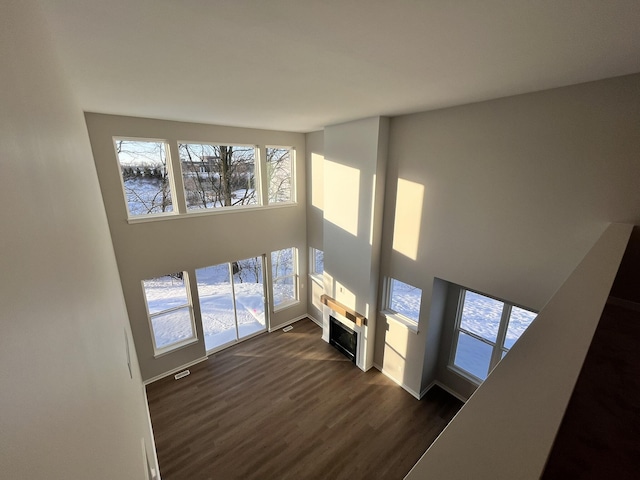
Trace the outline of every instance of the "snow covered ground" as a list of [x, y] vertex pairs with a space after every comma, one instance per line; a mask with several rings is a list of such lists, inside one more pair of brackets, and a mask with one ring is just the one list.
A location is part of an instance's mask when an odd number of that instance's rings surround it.
[[409, 318], [417, 322], [419, 319], [422, 291], [417, 288], [392, 278], [391, 285], [391, 299], [390, 308], [396, 312]]
[[[496, 342], [504, 303], [467, 290], [465, 294], [465, 301], [460, 325], [464, 329], [492, 342]], [[455, 364], [479, 378], [484, 380], [487, 376], [493, 350], [491, 346], [461, 331], [458, 340], [455, 358]], [[505, 348], [510, 349], [520, 336], [536, 317], [535, 313], [514, 306], [512, 308], [504, 343]]]
[[[233, 275], [233, 286], [230, 280], [229, 264], [224, 264], [203, 268], [196, 271], [197, 282], [205, 339], [206, 350], [209, 350], [260, 331], [266, 329], [264, 297], [264, 287], [262, 281], [262, 261], [260, 257], [237, 262], [241, 270]], [[234, 298], [233, 291], [235, 291], [235, 313], [233, 302]]]
[[[196, 270], [196, 280], [205, 338], [206, 349], [209, 350], [266, 329], [264, 290], [261, 256], [237, 262], [233, 269], [233, 285], [230, 279], [229, 263], [204, 268]], [[158, 349], [194, 336], [185, 282], [176, 275], [161, 277], [144, 281], [146, 297]], [[504, 303], [467, 290], [461, 321], [462, 328], [491, 342], [496, 342]], [[460, 331], [455, 357], [455, 364], [482, 380], [487, 377], [492, 353], [492, 346]], [[391, 307], [396, 311], [411, 318], [419, 318], [421, 298], [421, 290], [401, 282], [395, 282], [393, 286], [393, 299]], [[511, 313], [503, 347], [510, 349], [537, 314], [514, 306]], [[274, 296], [281, 298], [290, 296], [291, 285], [286, 282], [274, 285]], [[279, 273], [284, 276], [292, 273], [286, 258], [273, 259]]]

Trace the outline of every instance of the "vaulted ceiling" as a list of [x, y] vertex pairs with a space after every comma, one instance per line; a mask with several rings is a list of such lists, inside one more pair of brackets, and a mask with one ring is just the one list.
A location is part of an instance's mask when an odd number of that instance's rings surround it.
[[636, 0], [394, 0], [41, 0], [59, 55], [82, 109], [86, 111], [306, 132], [331, 124], [374, 115], [392, 115], [434, 109], [606, 78], [640, 71], [640, 3]]

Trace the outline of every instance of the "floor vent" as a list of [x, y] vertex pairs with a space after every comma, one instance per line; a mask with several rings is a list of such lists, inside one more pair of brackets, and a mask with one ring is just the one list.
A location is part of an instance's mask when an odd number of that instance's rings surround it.
[[288, 326], [283, 328], [283, 332], [288, 332], [292, 330], [293, 328], [293, 326]]
[[185, 370], [183, 371], [178, 373], [173, 377], [177, 380], [185, 377], [191, 374], [189, 370]]

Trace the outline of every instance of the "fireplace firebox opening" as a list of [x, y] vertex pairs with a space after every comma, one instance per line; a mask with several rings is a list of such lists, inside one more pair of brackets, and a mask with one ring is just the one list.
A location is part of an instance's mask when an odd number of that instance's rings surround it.
[[341, 322], [336, 319], [332, 316], [330, 316], [330, 328], [329, 343], [340, 351], [356, 365], [357, 339], [357, 332], [347, 327]]

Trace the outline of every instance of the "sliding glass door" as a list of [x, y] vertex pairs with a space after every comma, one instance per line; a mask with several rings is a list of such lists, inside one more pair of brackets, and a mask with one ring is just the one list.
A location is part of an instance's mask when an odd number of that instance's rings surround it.
[[236, 314], [238, 334], [239, 338], [243, 338], [262, 331], [266, 330], [265, 311], [265, 299], [263, 257], [256, 257], [232, 263], [234, 295], [236, 310]]
[[206, 347], [207, 352], [237, 341], [241, 339], [266, 330], [264, 276], [263, 257], [254, 257], [244, 260], [207, 267], [196, 270], [197, 285]]

